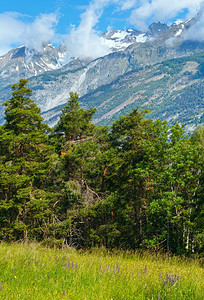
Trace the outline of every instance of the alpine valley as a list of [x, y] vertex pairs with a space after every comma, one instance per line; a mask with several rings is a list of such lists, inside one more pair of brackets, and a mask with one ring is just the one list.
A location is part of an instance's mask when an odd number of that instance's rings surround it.
[[[21, 78], [28, 78], [30, 87], [33, 91], [33, 98], [42, 111], [43, 118], [50, 126], [54, 126], [59, 118], [61, 108], [67, 101], [70, 92], [78, 92], [79, 100], [83, 108], [97, 107], [97, 111], [94, 117], [94, 123], [106, 125], [110, 124], [121, 116], [131, 112], [132, 108], [146, 109], [150, 110], [149, 118], [166, 120], [170, 125], [176, 120], [180, 123], [184, 124], [184, 128], [187, 133], [192, 133], [198, 125], [204, 123], [204, 42], [196, 41], [188, 38], [187, 32], [194, 26], [196, 20], [192, 19], [185, 22], [177, 22], [169, 26], [159, 23], [153, 23], [145, 33], [133, 29], [121, 30], [110, 30], [100, 35], [101, 43], [109, 49], [108, 54], [102, 57], [95, 58], [79, 57], [71, 57], [63, 44], [56, 49], [51, 43], [44, 43], [40, 52], [23, 46], [15, 49], [0, 57], [0, 105], [4, 102], [11, 97], [11, 85], [17, 82]], [[4, 122], [4, 107], [0, 106], [0, 123]]]

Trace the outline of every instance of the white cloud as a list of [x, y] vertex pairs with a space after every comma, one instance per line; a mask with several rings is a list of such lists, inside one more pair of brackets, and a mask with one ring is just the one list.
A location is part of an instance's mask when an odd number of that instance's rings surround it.
[[46, 42], [53, 39], [55, 35], [55, 27], [58, 21], [58, 18], [56, 14], [42, 14], [38, 16], [31, 22], [29, 17], [28, 21], [25, 21], [25, 16], [21, 14], [14, 12], [8, 12], [0, 14], [0, 55], [4, 54], [15, 46], [24, 44], [26, 47], [34, 49], [40, 51], [42, 46], [42, 42]]
[[204, 2], [203, 2], [200, 7], [200, 9], [199, 13], [196, 18], [195, 24], [191, 27], [190, 28], [186, 33], [185, 38], [191, 40], [195, 40], [202, 41], [203, 43], [204, 39]]
[[18, 43], [20, 39], [21, 33], [23, 30], [23, 23], [17, 19], [21, 16], [17, 13], [12, 12], [8, 13], [0, 14], [0, 54], [4, 54], [12, 48], [12, 44], [14, 44]]
[[46, 42], [50, 41], [54, 38], [55, 34], [55, 27], [58, 21], [57, 19], [57, 15], [55, 14], [43, 14], [39, 16], [30, 24], [26, 24], [25, 28], [23, 33], [22, 40], [25, 46], [32, 49], [40, 50], [42, 46], [42, 42]]
[[66, 40], [66, 45], [70, 56], [90, 57], [95, 58], [108, 54], [110, 50], [107, 46], [102, 43], [100, 39], [99, 34], [95, 29], [96, 24], [99, 22], [101, 17], [103, 13], [104, 8], [111, 5], [115, 5], [118, 9], [123, 10], [131, 9], [134, 5], [137, 0], [125, 0], [127, 1], [121, 0], [95, 0], [90, 3], [85, 12], [81, 14], [81, 21], [79, 26], [72, 29]]
[[[204, 0], [92, 0], [88, 6], [84, 7], [84, 12], [80, 15], [81, 21], [78, 27], [72, 27], [69, 34], [64, 38], [70, 56], [90, 57], [95, 58], [102, 56], [110, 52], [109, 48], [102, 43], [100, 39], [100, 33], [96, 31], [96, 25], [99, 23], [105, 8], [109, 6], [115, 8], [114, 13], [127, 11], [130, 15], [129, 22], [137, 28], [144, 30], [150, 23], [159, 21], [168, 23], [173, 19], [183, 16], [184, 19], [194, 17], [200, 10], [200, 14], [197, 18], [195, 25], [186, 33], [186, 38], [190, 38], [203, 40], [204, 32], [204, 9], [202, 4]], [[40, 50], [43, 42], [56, 40], [58, 37], [58, 44], [62, 37], [56, 34], [55, 28], [58, 22], [58, 14], [43, 14], [38, 16], [33, 20], [27, 16], [27, 18], [23, 15], [14, 12], [0, 13], [0, 55], [5, 53], [14, 47], [24, 44], [26, 47]]]
[[137, 6], [131, 13], [130, 19], [130, 23], [141, 29], [145, 29], [149, 22], [156, 22], [160, 21], [163, 22], [167, 22], [183, 13], [185, 17], [191, 18], [196, 15], [199, 10], [201, 3], [204, 1], [202, 0], [152, 0], [137, 0]]
[[[98, 3], [100, 2], [95, 2], [87, 8], [87, 9], [81, 16], [81, 21], [79, 27], [73, 27], [70, 33], [66, 39], [66, 45], [70, 56], [91, 57], [95, 58], [104, 55], [108, 53], [108, 48], [104, 47], [100, 39], [98, 32], [95, 31], [94, 27], [98, 22], [102, 14], [103, 10], [103, 3]], [[100, 8], [100, 4], [102, 4], [101, 6]]]
[[128, 0], [126, 1], [122, 1], [121, 4], [121, 9], [123, 10], [127, 10], [131, 9], [135, 7], [137, 2], [139, 1], [135, 0]]
[[[81, 16], [81, 21], [79, 26], [72, 29], [66, 40], [66, 43], [69, 54], [72, 56], [90, 57], [95, 58], [109, 53], [109, 49], [101, 43], [98, 32], [95, 29], [96, 24], [99, 22], [105, 7], [114, 5], [117, 8], [116, 11], [130, 11], [130, 16], [129, 20], [131, 24], [144, 31], [150, 23], [159, 21], [167, 23], [173, 19], [179, 17], [192, 18], [197, 14], [203, 1], [204, 0], [130, 0], [112, 0], [114, 1], [106, 0], [93, 0]], [[200, 30], [200, 35], [203, 35], [203, 18], [201, 17], [194, 29], [194, 31]]]

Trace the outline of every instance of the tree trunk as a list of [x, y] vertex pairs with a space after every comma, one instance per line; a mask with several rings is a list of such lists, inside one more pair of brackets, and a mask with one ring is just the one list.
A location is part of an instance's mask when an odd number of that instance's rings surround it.
[[190, 231], [188, 227], [187, 232], [186, 245], [186, 249], [188, 252], [189, 248], [189, 243], [190, 235]]
[[183, 224], [183, 249], [185, 246], [185, 221]]
[[28, 236], [28, 231], [26, 230], [24, 230], [24, 242], [27, 242]]
[[169, 218], [167, 221], [167, 251], [168, 253], [170, 248], [169, 247], [169, 235], [170, 237], [169, 230], [170, 230], [169, 227]]

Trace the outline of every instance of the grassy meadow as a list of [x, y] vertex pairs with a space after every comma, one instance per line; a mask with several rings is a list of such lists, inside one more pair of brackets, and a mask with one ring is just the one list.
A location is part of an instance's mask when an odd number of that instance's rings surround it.
[[185, 299], [189, 300], [204, 299], [204, 272], [199, 261], [191, 259], [151, 254], [147, 252], [139, 253], [117, 251], [109, 252], [103, 249], [94, 249], [88, 252], [77, 251], [73, 249], [51, 249], [44, 247], [39, 244], [17, 244], [9, 245], [2, 243], [0, 246], [0, 299], [74, 299], [78, 300], [101, 299], [113, 299], [117, 300], [122, 299], [174, 299], [176, 300]]

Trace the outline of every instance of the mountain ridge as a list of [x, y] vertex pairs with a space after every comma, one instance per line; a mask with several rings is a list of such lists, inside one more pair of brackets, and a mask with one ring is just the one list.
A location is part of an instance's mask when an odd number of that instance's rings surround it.
[[[108, 31], [101, 36], [101, 40], [106, 39], [106, 44], [109, 43], [110, 49], [110, 54], [95, 59], [87, 58], [67, 58], [63, 46], [58, 49], [54, 48], [50, 45], [47, 46], [50, 57], [46, 60], [47, 64], [44, 64], [44, 69], [49, 68], [49, 70], [38, 72], [41, 74], [34, 74], [29, 77], [30, 86], [33, 90], [33, 97], [42, 110], [46, 122], [50, 122], [50, 117], [47, 118], [49, 110], [58, 111], [58, 107], [62, 105], [67, 101], [70, 91], [77, 92], [84, 106], [90, 107], [90, 94], [98, 89], [105, 87], [110, 84], [114, 84], [121, 76], [124, 77], [131, 72], [135, 72], [138, 76], [142, 76], [142, 70], [154, 68], [155, 65], [170, 59], [177, 59], [180, 57], [189, 57], [204, 50], [204, 43], [187, 40], [185, 40], [185, 31], [194, 24], [194, 19], [169, 26], [159, 23], [153, 23], [149, 28], [147, 32], [143, 33], [133, 29], [128, 29], [125, 31]], [[2, 60], [0, 57], [0, 76], [1, 80], [0, 93], [0, 100], [1, 102], [8, 97], [11, 89], [7, 88], [8, 82], [4, 86], [4, 80], [1, 65]], [[41, 52], [41, 56], [33, 55], [35, 59], [36, 65], [40, 68], [38, 59], [45, 61], [42, 57], [46, 54]], [[128, 91], [126, 91], [127, 96], [124, 95], [124, 101], [123, 108], [128, 100]], [[102, 114], [109, 114], [104, 107]], [[18, 53], [14, 53], [14, 58], [18, 60]], [[63, 59], [67, 59], [68, 63], [63, 63]], [[55, 63], [51, 65], [49, 60], [53, 60]], [[17, 78], [14, 74], [9, 79]], [[19, 51], [26, 51], [22, 47]], [[30, 63], [33, 63], [31, 54]], [[51, 119], [56, 120], [53, 115]], [[189, 76], [188, 80], [193, 80]], [[156, 90], [160, 87], [155, 86]], [[100, 116], [97, 120], [101, 121]], [[53, 126], [54, 122], [49, 123]], [[16, 68], [19, 66], [14, 64]], [[99, 111], [102, 111], [100, 106]], [[137, 41], [138, 37], [140, 41]]]
[[[199, 124], [203, 124], [204, 102], [204, 73], [203, 69], [204, 59], [204, 52], [192, 56], [168, 60], [157, 64], [149, 68], [145, 68], [138, 71], [131, 71], [119, 77], [111, 83], [101, 87], [83, 96], [79, 99], [82, 106], [86, 108], [93, 106], [97, 107], [97, 111], [94, 117], [94, 123], [105, 125], [109, 125], [121, 116], [131, 112], [132, 108], [149, 109], [152, 111], [148, 116], [154, 119], [160, 118], [166, 120], [171, 124], [176, 120], [185, 124], [184, 129], [191, 134]], [[42, 114], [50, 125], [55, 123], [59, 117], [61, 108], [64, 106], [60, 105]], [[176, 67], [177, 72], [174, 72]]]

